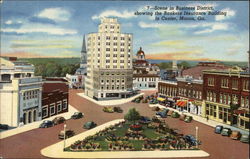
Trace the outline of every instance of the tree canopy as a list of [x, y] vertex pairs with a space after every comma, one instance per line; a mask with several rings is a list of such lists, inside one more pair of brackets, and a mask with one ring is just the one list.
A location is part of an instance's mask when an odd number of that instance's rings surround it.
[[140, 115], [138, 111], [134, 108], [131, 108], [131, 110], [130, 108], [128, 112], [124, 117], [126, 120], [135, 122], [135, 121], [140, 119]]

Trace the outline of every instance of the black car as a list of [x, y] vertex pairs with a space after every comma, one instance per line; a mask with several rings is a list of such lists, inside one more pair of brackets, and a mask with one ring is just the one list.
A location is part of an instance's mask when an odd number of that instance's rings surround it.
[[47, 120], [43, 121], [40, 125], [39, 128], [46, 128], [54, 126], [53, 122], [49, 120]]
[[88, 122], [83, 125], [83, 128], [87, 129], [91, 129], [97, 126], [98, 125], [94, 122], [92, 121], [90, 121]]
[[83, 113], [79, 112], [75, 112], [71, 117], [71, 119], [78, 119], [83, 117]]
[[9, 126], [6, 124], [0, 124], [0, 129], [7, 130], [9, 129]]
[[196, 146], [197, 144], [201, 144], [199, 140], [198, 142], [197, 139], [192, 135], [186, 135], [183, 137], [185, 141], [189, 143], [193, 146]]
[[145, 116], [141, 116], [139, 122], [139, 123], [143, 124], [147, 124], [151, 122], [152, 120], [150, 118]]
[[215, 128], [214, 132], [218, 134], [220, 134], [223, 128], [223, 126], [221, 125], [217, 125]]
[[119, 107], [115, 107], [114, 106], [113, 111], [118, 113], [122, 113], [124, 111]]

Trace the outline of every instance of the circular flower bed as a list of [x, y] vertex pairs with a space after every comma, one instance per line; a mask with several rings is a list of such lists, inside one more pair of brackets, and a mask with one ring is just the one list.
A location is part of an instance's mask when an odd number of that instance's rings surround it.
[[138, 131], [142, 130], [142, 125], [138, 124], [132, 124], [131, 126], [130, 124], [130, 129], [134, 131]]

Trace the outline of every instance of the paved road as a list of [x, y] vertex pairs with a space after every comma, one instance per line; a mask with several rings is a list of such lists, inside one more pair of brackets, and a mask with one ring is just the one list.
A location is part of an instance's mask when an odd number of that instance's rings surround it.
[[[199, 128], [199, 138], [202, 142], [201, 149], [209, 153], [211, 157], [203, 158], [201, 159], [248, 159], [249, 153], [249, 145], [231, 139], [227, 137], [223, 137], [220, 135], [213, 133], [213, 128], [195, 121], [191, 123], [186, 123], [182, 121], [168, 117], [166, 121], [170, 127], [179, 129], [183, 134], [195, 134], [195, 127], [198, 126]], [[36, 129], [16, 135], [0, 140], [0, 156], [3, 156], [5, 158], [45, 158], [40, 153], [41, 149], [59, 141], [57, 137], [58, 132], [63, 129], [63, 124], [62, 124], [46, 129]], [[85, 116], [84, 118], [76, 120], [67, 120], [67, 127], [73, 129], [77, 134], [86, 131], [81, 126], [87, 121], [95, 121], [98, 125], [114, 119], [118, 119], [122, 118], [129, 108], [134, 107], [139, 110], [142, 115], [151, 116], [155, 113], [146, 104], [142, 104], [130, 103], [120, 105], [124, 111], [124, 114], [114, 113], [104, 113], [101, 107], [80, 97], [75, 93], [79, 92], [83, 92], [80, 90], [70, 90], [69, 103], [80, 111], [84, 112]], [[152, 90], [144, 93], [148, 94], [152, 94]]]

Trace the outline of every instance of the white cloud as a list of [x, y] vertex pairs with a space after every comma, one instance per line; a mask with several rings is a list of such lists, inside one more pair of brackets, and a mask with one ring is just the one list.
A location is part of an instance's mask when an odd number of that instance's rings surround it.
[[146, 23], [141, 21], [137, 24], [142, 28], [157, 28], [166, 26], [169, 24], [165, 24], [153, 23]]
[[219, 21], [231, 18], [232, 17], [236, 14], [236, 11], [230, 9], [230, 8], [226, 8], [220, 11], [222, 12], [226, 12], [226, 16], [222, 15], [216, 15], [215, 18], [216, 21]]
[[209, 33], [213, 32], [217, 30], [227, 30], [228, 28], [228, 24], [224, 23], [215, 23], [211, 25], [210, 28], [200, 31], [195, 32], [194, 34], [200, 34]]
[[8, 20], [4, 23], [9, 25], [14, 23], [13, 22], [12, 20]]
[[59, 8], [47, 8], [41, 11], [37, 16], [41, 18], [46, 18], [56, 21], [68, 21], [71, 16], [71, 14], [68, 10], [61, 8], [57, 7]]
[[107, 17], [116, 17], [123, 18], [127, 19], [135, 17], [134, 13], [135, 12], [126, 10], [122, 11], [111, 10], [107, 10], [103, 12], [98, 15], [96, 15], [92, 16], [92, 18], [93, 20]]
[[49, 25], [32, 25], [27, 24], [19, 28], [16, 29], [12, 28], [2, 28], [1, 31], [7, 33], [15, 33], [19, 34], [36, 33], [46, 33], [52, 35], [72, 35], [77, 34], [77, 31], [75, 30], [62, 28]]

